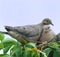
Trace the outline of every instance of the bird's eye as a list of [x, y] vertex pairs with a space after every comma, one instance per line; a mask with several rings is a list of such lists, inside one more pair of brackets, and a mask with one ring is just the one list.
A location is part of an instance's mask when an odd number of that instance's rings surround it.
[[46, 22], [49, 22], [47, 19]]

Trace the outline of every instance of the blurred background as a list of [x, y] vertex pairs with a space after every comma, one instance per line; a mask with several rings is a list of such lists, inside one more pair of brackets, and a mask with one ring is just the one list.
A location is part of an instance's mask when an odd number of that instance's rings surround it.
[[60, 0], [0, 0], [0, 29], [1, 31], [5, 31], [4, 27], [5, 25], [12, 26], [20, 26], [24, 25], [22, 26], [26, 25], [30, 25], [39, 23], [45, 18], [50, 18], [52, 21], [54, 25], [55, 26], [51, 26], [52, 30], [56, 33], [59, 33], [60, 31]]

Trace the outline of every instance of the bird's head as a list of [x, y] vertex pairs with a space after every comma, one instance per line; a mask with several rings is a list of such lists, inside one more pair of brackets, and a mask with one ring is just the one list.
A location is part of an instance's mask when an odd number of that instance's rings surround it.
[[49, 24], [53, 25], [52, 21], [48, 18], [46, 18], [41, 22], [45, 25], [51, 25]]

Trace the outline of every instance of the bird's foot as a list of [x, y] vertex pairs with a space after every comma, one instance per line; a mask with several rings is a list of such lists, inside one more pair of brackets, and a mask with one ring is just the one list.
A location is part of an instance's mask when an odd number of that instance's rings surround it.
[[43, 42], [37, 46], [38, 49], [42, 51], [43, 51], [43, 48], [47, 45], [47, 41], [46, 41], [44, 42]]

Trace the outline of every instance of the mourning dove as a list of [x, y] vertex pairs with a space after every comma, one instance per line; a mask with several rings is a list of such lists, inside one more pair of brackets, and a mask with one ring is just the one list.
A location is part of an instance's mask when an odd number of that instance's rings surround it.
[[[14, 38], [16, 38], [17, 40], [21, 42], [21, 39], [24, 37], [26, 40], [28, 40], [28, 41], [34, 41], [34, 42], [41, 38], [41, 35], [42, 35], [42, 31], [44, 31], [44, 26], [49, 26], [50, 24], [53, 25], [51, 20], [48, 18], [43, 19], [43, 21], [40, 23], [35, 25], [17, 26], [17, 27], [5, 26], [5, 29], [8, 31], [6, 32], [8, 34]], [[44, 33], [44, 35], [48, 36], [51, 32], [49, 32], [49, 34], [47, 33], [45, 34], [44, 32], [43, 32]], [[44, 36], [42, 37], [41, 41], [44, 41], [45, 39], [44, 39]], [[46, 35], [46, 34], [48, 34], [48, 35]], [[47, 38], [47, 37], [46, 37]], [[50, 38], [50, 37], [49, 38]]]

